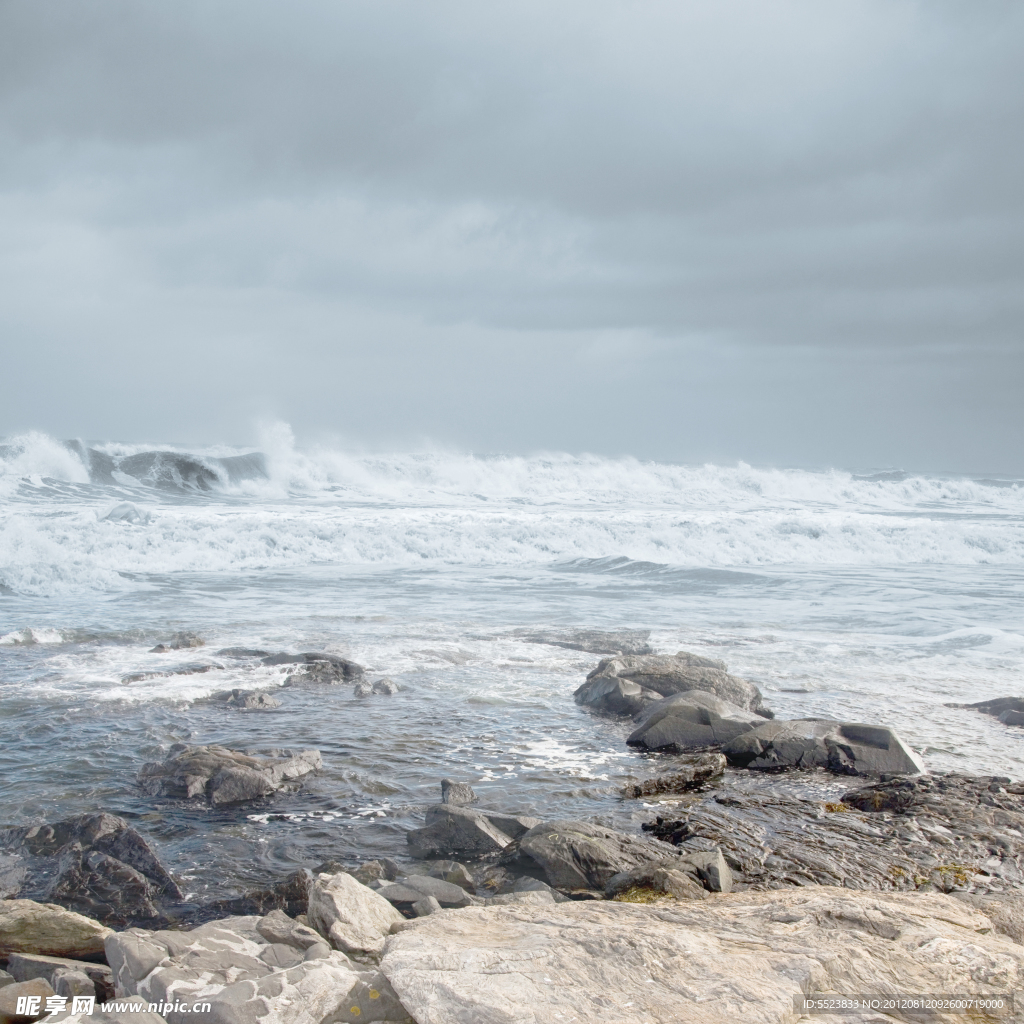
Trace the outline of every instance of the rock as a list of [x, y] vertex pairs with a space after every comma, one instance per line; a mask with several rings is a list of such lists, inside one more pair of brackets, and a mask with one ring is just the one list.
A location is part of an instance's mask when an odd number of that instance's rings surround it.
[[446, 778], [441, 781], [442, 803], [454, 805], [467, 805], [477, 802], [477, 797], [470, 784], [454, 781]]
[[470, 905], [474, 902], [473, 898], [466, 890], [459, 886], [427, 875], [408, 875], [402, 881], [403, 886], [418, 891], [421, 895], [435, 897], [442, 907], [458, 908]]
[[562, 899], [556, 900], [554, 896], [556, 890], [549, 890], [526, 891], [502, 893], [488, 897], [484, 901], [484, 906], [498, 906], [519, 905], [538, 906], [551, 905], [557, 902], [569, 902], [569, 898], [558, 894]]
[[246, 710], [259, 710], [276, 708], [281, 706], [281, 702], [272, 697], [264, 691], [249, 691], [236, 688], [231, 691], [224, 702], [229, 707]]
[[764, 723], [764, 718], [701, 690], [690, 690], [661, 700], [646, 710], [633, 733], [627, 739], [627, 744], [653, 750], [682, 753], [695, 749], [722, 745]]
[[[95, 994], [100, 1003], [114, 995], [114, 984], [111, 970], [106, 964], [83, 961], [69, 958], [25, 953], [11, 953], [8, 962], [8, 970], [17, 981], [27, 981], [33, 978], [41, 978], [49, 983], [58, 994], [63, 994], [57, 982], [57, 978], [61, 971], [66, 975], [79, 974], [85, 976], [89, 984], [89, 991], [74, 994]], [[105, 933], [111, 934], [108, 928]]]
[[476, 858], [499, 852], [512, 842], [511, 837], [493, 826], [483, 814], [453, 805], [438, 805], [429, 809], [426, 827], [409, 831], [406, 836], [411, 855], [419, 859], [435, 858], [442, 856]]
[[147, 795], [184, 799], [204, 798], [213, 806], [251, 801], [275, 792], [291, 781], [322, 768], [319, 750], [277, 751], [274, 756], [256, 757], [215, 745], [195, 747], [177, 744], [171, 748], [167, 761], [145, 763], [138, 776], [140, 786]]
[[514, 856], [523, 866], [540, 872], [551, 886], [563, 890], [587, 889], [603, 890], [612, 875], [664, 857], [664, 847], [644, 837], [634, 836], [587, 822], [575, 820], [559, 820], [531, 827], [517, 842], [517, 849], [502, 859], [504, 863], [512, 862]]
[[441, 910], [442, 906], [436, 898], [432, 896], [427, 896], [414, 903], [412, 908], [416, 917], [425, 917]]
[[[53, 973], [50, 982], [56, 994], [64, 997], [71, 1001], [77, 996], [92, 997], [98, 1002], [104, 1001], [98, 996], [96, 987], [89, 977], [82, 971], [65, 968], [56, 968]], [[109, 995], [113, 995], [112, 989]]]
[[6, 971], [0, 970], [0, 988], [4, 987], [15, 982], [15, 979], [8, 973]]
[[516, 631], [514, 635], [529, 643], [550, 645], [600, 655], [647, 655], [653, 653], [649, 644], [650, 630], [625, 630], [608, 631], [577, 629], [555, 631]]
[[258, 921], [256, 925], [257, 932], [269, 943], [290, 945], [302, 950], [306, 950], [322, 941], [320, 934], [313, 929], [294, 920], [281, 910], [273, 910]]
[[[258, 1020], [262, 1024], [323, 1024], [346, 1021], [406, 1020], [408, 1016], [381, 972], [363, 969], [351, 963], [342, 952], [327, 950], [321, 955], [315, 944], [307, 949], [287, 942], [268, 942], [260, 927], [277, 935], [283, 926], [279, 919], [269, 922], [253, 917], [232, 917], [185, 932], [151, 932], [135, 929], [113, 935], [107, 942], [107, 955], [116, 977], [119, 995], [136, 994], [154, 1003], [208, 1001], [212, 1009], [201, 1018], [208, 1024], [241, 1024]], [[168, 1024], [188, 1024], [191, 1014], [170, 1009], [165, 1012]], [[345, 875], [352, 886], [359, 885]]]
[[631, 784], [626, 787], [626, 795], [635, 798], [664, 794], [679, 794], [700, 788], [711, 779], [721, 775], [725, 769], [727, 762], [725, 756], [718, 752], [690, 756], [684, 763], [673, 766], [677, 769], [672, 774], [647, 780], [638, 784]]
[[483, 817], [495, 829], [514, 840], [536, 825], [541, 823], [540, 819], [523, 815], [508, 814], [481, 808], [470, 808], [453, 804], [438, 804], [429, 806], [425, 813], [425, 821], [428, 826], [450, 818], [460, 818], [467, 820]]
[[347, 659], [332, 655], [309, 653], [301, 655], [288, 655], [280, 654], [262, 659], [262, 663], [266, 665], [297, 664], [303, 667], [287, 677], [286, 683], [291, 685], [308, 683], [317, 684], [336, 684], [346, 682], [353, 682], [362, 677], [364, 671], [363, 667]]
[[[55, 994], [53, 989], [45, 980], [37, 978], [24, 982], [18, 982], [0, 988], [0, 1022], [24, 1022], [37, 1020], [46, 1016], [45, 1005], [46, 1000]], [[19, 1012], [18, 1003], [19, 999], [27, 999], [33, 1001], [34, 1008], [28, 1012]]]
[[220, 649], [216, 653], [216, 657], [227, 657], [236, 659], [265, 658], [273, 656], [268, 651], [256, 649], [237, 647]]
[[941, 894], [882, 894], [813, 887], [783, 891], [734, 893], [698, 901], [645, 905], [604, 901], [538, 906], [469, 908], [456, 914], [434, 915], [388, 939], [380, 969], [412, 1016], [421, 1021], [502, 1024], [523, 1020], [607, 1024], [742, 1021], [746, 1024], [783, 1024], [797, 1019], [793, 1001], [810, 993], [859, 994], [888, 990], [910, 993], [966, 992], [1006, 996], [1024, 982], [1024, 947], [989, 933], [989, 920]]
[[277, 909], [293, 918], [304, 913], [307, 909], [309, 876], [304, 870], [298, 870], [280, 882], [272, 884], [268, 889], [251, 890], [241, 897], [217, 900], [201, 905], [195, 915], [196, 923], [229, 916], [265, 915]]
[[393, 695], [399, 691], [399, 688], [395, 682], [387, 677], [374, 681], [371, 688], [373, 694], [384, 695]]
[[685, 691], [702, 690], [749, 711], [771, 719], [772, 713], [762, 707], [762, 696], [757, 687], [743, 679], [729, 675], [723, 662], [683, 652], [673, 655], [622, 656], [603, 659], [574, 694], [577, 703], [620, 714], [635, 714], [657, 697], [669, 697]]
[[372, 687], [370, 683], [366, 682], [357, 682], [353, 689], [353, 695], [360, 698], [372, 695]]
[[699, 900], [707, 898], [707, 894], [703, 887], [686, 871], [680, 869], [673, 857], [662, 861], [647, 863], [626, 872], [621, 872], [611, 877], [605, 888], [605, 895], [611, 900], [637, 889], [648, 890], [673, 896], [680, 900]]
[[523, 876], [514, 881], [512, 887], [512, 894], [539, 893], [549, 895], [552, 902], [567, 902], [568, 898], [550, 886], [542, 880], [528, 876]]
[[428, 874], [460, 887], [470, 894], [475, 894], [476, 886], [473, 876], [466, 865], [456, 861], [448, 860], [442, 860], [424, 866]]
[[166, 643], [161, 643], [152, 648], [150, 653], [163, 653], [173, 650], [190, 649], [205, 646], [205, 640], [197, 634], [193, 632], [178, 632], [171, 640]]
[[926, 770], [921, 760], [890, 727], [817, 719], [766, 722], [723, 745], [722, 751], [732, 765], [752, 769], [770, 769], [784, 767], [812, 768], [821, 767], [842, 774], [856, 775], [886, 773], [920, 774]]
[[107, 1005], [95, 1009], [90, 1013], [72, 1013], [65, 1017], [55, 1018], [63, 1024], [167, 1024], [166, 1018], [148, 1010], [149, 1002], [139, 997], [127, 996], [115, 1000]]
[[345, 872], [334, 875], [320, 875], [310, 887], [308, 916], [311, 926], [331, 942], [334, 948], [343, 952], [361, 955], [380, 952], [391, 924], [403, 916], [382, 896], [358, 882]]
[[6, 899], [0, 902], [0, 957], [6, 958], [15, 954], [38, 954], [78, 959], [102, 956], [106, 936], [110, 934], [111, 929], [94, 920], [52, 904], [39, 903], [26, 899]]

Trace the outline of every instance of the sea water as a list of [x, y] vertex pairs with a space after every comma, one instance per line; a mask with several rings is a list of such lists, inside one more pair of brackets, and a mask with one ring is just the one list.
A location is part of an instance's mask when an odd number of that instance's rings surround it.
[[[725, 660], [731, 672], [755, 682], [778, 717], [822, 716], [892, 725], [932, 769], [1024, 777], [1024, 732], [976, 712], [943, 706], [1024, 692], [1024, 481], [723, 466], [683, 466], [555, 453], [521, 457], [440, 452], [382, 455], [296, 447], [287, 428], [277, 427], [257, 450], [57, 441], [37, 433], [6, 439], [0, 455], [0, 823], [36, 823], [101, 808], [124, 816], [150, 840], [193, 898], [236, 893], [322, 861], [399, 856], [444, 776], [471, 782], [486, 805], [545, 817], [583, 817], [630, 829], [653, 814], [649, 805], [621, 798], [624, 782], [670, 769], [672, 758], [633, 752], [624, 742], [631, 725], [580, 709], [571, 697], [601, 655], [571, 648], [575, 630], [647, 632], [655, 652], [691, 651]], [[144, 796], [134, 784], [139, 768], [180, 742], [254, 750], [317, 747], [325, 769], [299, 789], [250, 806], [218, 809]], [[399, 684], [398, 694], [358, 698], [347, 685], [284, 686], [289, 668], [216, 653], [235, 648], [338, 653]], [[282, 702], [274, 711], [233, 711], [210, 697], [235, 687], [266, 690]], [[151, 653], [182, 630], [202, 637], [202, 647]], [[814, 784], [841, 793], [847, 781], [821, 776]]]

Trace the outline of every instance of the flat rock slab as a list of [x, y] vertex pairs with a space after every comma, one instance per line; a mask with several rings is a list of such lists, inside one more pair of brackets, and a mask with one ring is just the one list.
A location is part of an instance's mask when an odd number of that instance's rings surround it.
[[721, 747], [730, 764], [749, 769], [804, 768], [824, 768], [841, 774], [864, 775], [887, 773], [914, 774], [925, 772], [925, 767], [919, 756], [890, 727], [819, 719], [800, 719], [767, 722], [741, 734]]
[[991, 933], [988, 919], [943, 895], [858, 893], [829, 887], [717, 896], [700, 902], [641, 905], [601, 902], [475, 908], [428, 918], [389, 939], [380, 969], [419, 1024], [680, 1024], [716, 1024], [737, 1020], [749, 1024], [793, 1024], [795, 997], [817, 991], [851, 994], [884, 991], [913, 993], [968, 992], [1005, 995], [1024, 983], [1024, 947]]
[[764, 709], [762, 695], [754, 684], [727, 673], [723, 662], [682, 651], [674, 655], [628, 655], [603, 659], [573, 696], [578, 703], [618, 714], [635, 714], [643, 709], [654, 699], [692, 690], [703, 690], [748, 711], [759, 711], [763, 717], [772, 718], [771, 713]]
[[[0, 897], [20, 897], [55, 904], [110, 926], [159, 917], [164, 910], [179, 905], [184, 896], [145, 839], [122, 818], [106, 813], [85, 814], [41, 826], [0, 828]], [[73, 956], [80, 954], [58, 948], [27, 950]]]
[[114, 988], [112, 972], [106, 964], [83, 961], [67, 958], [33, 954], [11, 953], [8, 960], [8, 971], [18, 981], [26, 981], [35, 978], [42, 978], [58, 991], [54, 976], [61, 972], [72, 971], [84, 975], [90, 983], [90, 994], [94, 991], [98, 1001], [102, 1002], [114, 995]]
[[220, 746], [189, 746], [178, 744], [171, 748], [168, 758], [162, 762], [150, 762], [143, 766], [138, 777], [140, 786], [147, 795], [182, 799], [201, 798], [215, 806], [248, 802], [271, 794], [291, 782], [323, 767], [319, 750], [279, 751], [276, 756], [254, 756]]
[[683, 753], [696, 749], [720, 746], [765, 723], [764, 718], [737, 705], [701, 690], [691, 690], [657, 701], [644, 712], [635, 730], [627, 739], [627, 744], [655, 751]]

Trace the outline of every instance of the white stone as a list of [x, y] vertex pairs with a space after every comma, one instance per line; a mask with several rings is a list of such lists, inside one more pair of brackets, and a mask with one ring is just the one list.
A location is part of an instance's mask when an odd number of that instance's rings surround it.
[[405, 919], [384, 897], [355, 880], [351, 875], [343, 872], [333, 875], [321, 874], [310, 886], [307, 916], [311, 925], [331, 942], [335, 949], [358, 955], [380, 952], [392, 924]]

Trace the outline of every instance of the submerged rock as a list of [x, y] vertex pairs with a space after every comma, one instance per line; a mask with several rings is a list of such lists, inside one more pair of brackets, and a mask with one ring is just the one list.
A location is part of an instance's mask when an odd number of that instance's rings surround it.
[[297, 655], [279, 654], [263, 658], [262, 663], [269, 666], [291, 664], [301, 667], [287, 677], [286, 684], [293, 685], [306, 683], [319, 684], [336, 684], [355, 681], [361, 678], [364, 672], [363, 667], [354, 662], [339, 656], [316, 653], [308, 653]]
[[701, 690], [691, 690], [662, 699], [646, 710], [637, 727], [627, 739], [627, 744], [652, 750], [682, 753], [696, 749], [722, 745], [764, 723], [763, 717]]
[[[105, 812], [78, 816], [46, 825], [0, 828], [0, 850], [4, 855], [0, 872], [0, 896], [33, 899], [63, 907], [108, 925], [123, 925], [133, 921], [155, 918], [177, 906], [184, 897], [145, 839], [122, 819]], [[31, 951], [76, 956], [70, 951], [36, 949]]]
[[788, 767], [803, 768], [822, 767], [836, 773], [854, 775], [889, 773], [921, 773], [926, 770], [919, 756], [889, 727], [818, 719], [799, 719], [764, 723], [723, 745], [722, 751], [732, 765], [752, 769], [768, 769]]
[[452, 805], [467, 805], [477, 802], [477, 797], [470, 784], [455, 781], [446, 778], [441, 781], [442, 803]]
[[665, 794], [680, 794], [700, 788], [712, 779], [723, 774], [727, 763], [726, 758], [719, 751], [691, 756], [682, 763], [672, 765], [674, 770], [671, 774], [627, 785], [625, 795], [635, 798]]
[[973, 709], [997, 718], [1005, 724], [1017, 726], [1024, 725], [1024, 698], [1014, 697], [1002, 697], [969, 704], [949, 703], [945, 704], [946, 707], [962, 709]]
[[253, 691], [236, 688], [225, 694], [218, 694], [217, 697], [223, 700], [226, 706], [244, 710], [260, 710], [278, 708], [282, 703], [264, 691]]
[[633, 630], [627, 629], [610, 631], [579, 629], [567, 629], [551, 631], [530, 631], [518, 630], [513, 634], [526, 642], [549, 645], [600, 655], [646, 655], [654, 653], [649, 644], [650, 630]]
[[147, 795], [187, 799], [204, 798], [213, 806], [251, 801], [275, 792], [288, 783], [322, 767], [321, 755], [318, 750], [276, 751], [273, 756], [256, 757], [215, 745], [194, 747], [176, 743], [165, 762], [148, 762], [139, 772], [139, 784]]
[[934, 894], [885, 894], [813, 887], [782, 892], [733, 893], [696, 901], [643, 906], [630, 903], [594, 902], [474, 908], [429, 917], [389, 937], [380, 966], [401, 1001], [416, 1020], [505, 1024], [520, 1020], [585, 1022], [592, 1024], [668, 1024], [679, 1021], [772, 1024], [797, 1020], [794, 1000], [815, 992], [862, 995], [893, 985], [895, 991], [911, 993], [967, 992], [1005, 996], [1024, 984], [1024, 947], [990, 933], [988, 919], [946, 896]]
[[205, 645], [205, 640], [200, 636], [193, 632], [178, 632], [170, 641], [156, 645], [149, 653], [163, 653], [168, 651], [197, 648]]
[[762, 704], [762, 696], [758, 688], [747, 681], [728, 674], [723, 662], [682, 651], [674, 655], [636, 655], [605, 658], [588, 676], [586, 682], [574, 692], [576, 702], [596, 709], [619, 714], [636, 714], [653, 701], [687, 691], [702, 690], [746, 710], [755, 712], [766, 718], [774, 717]]

